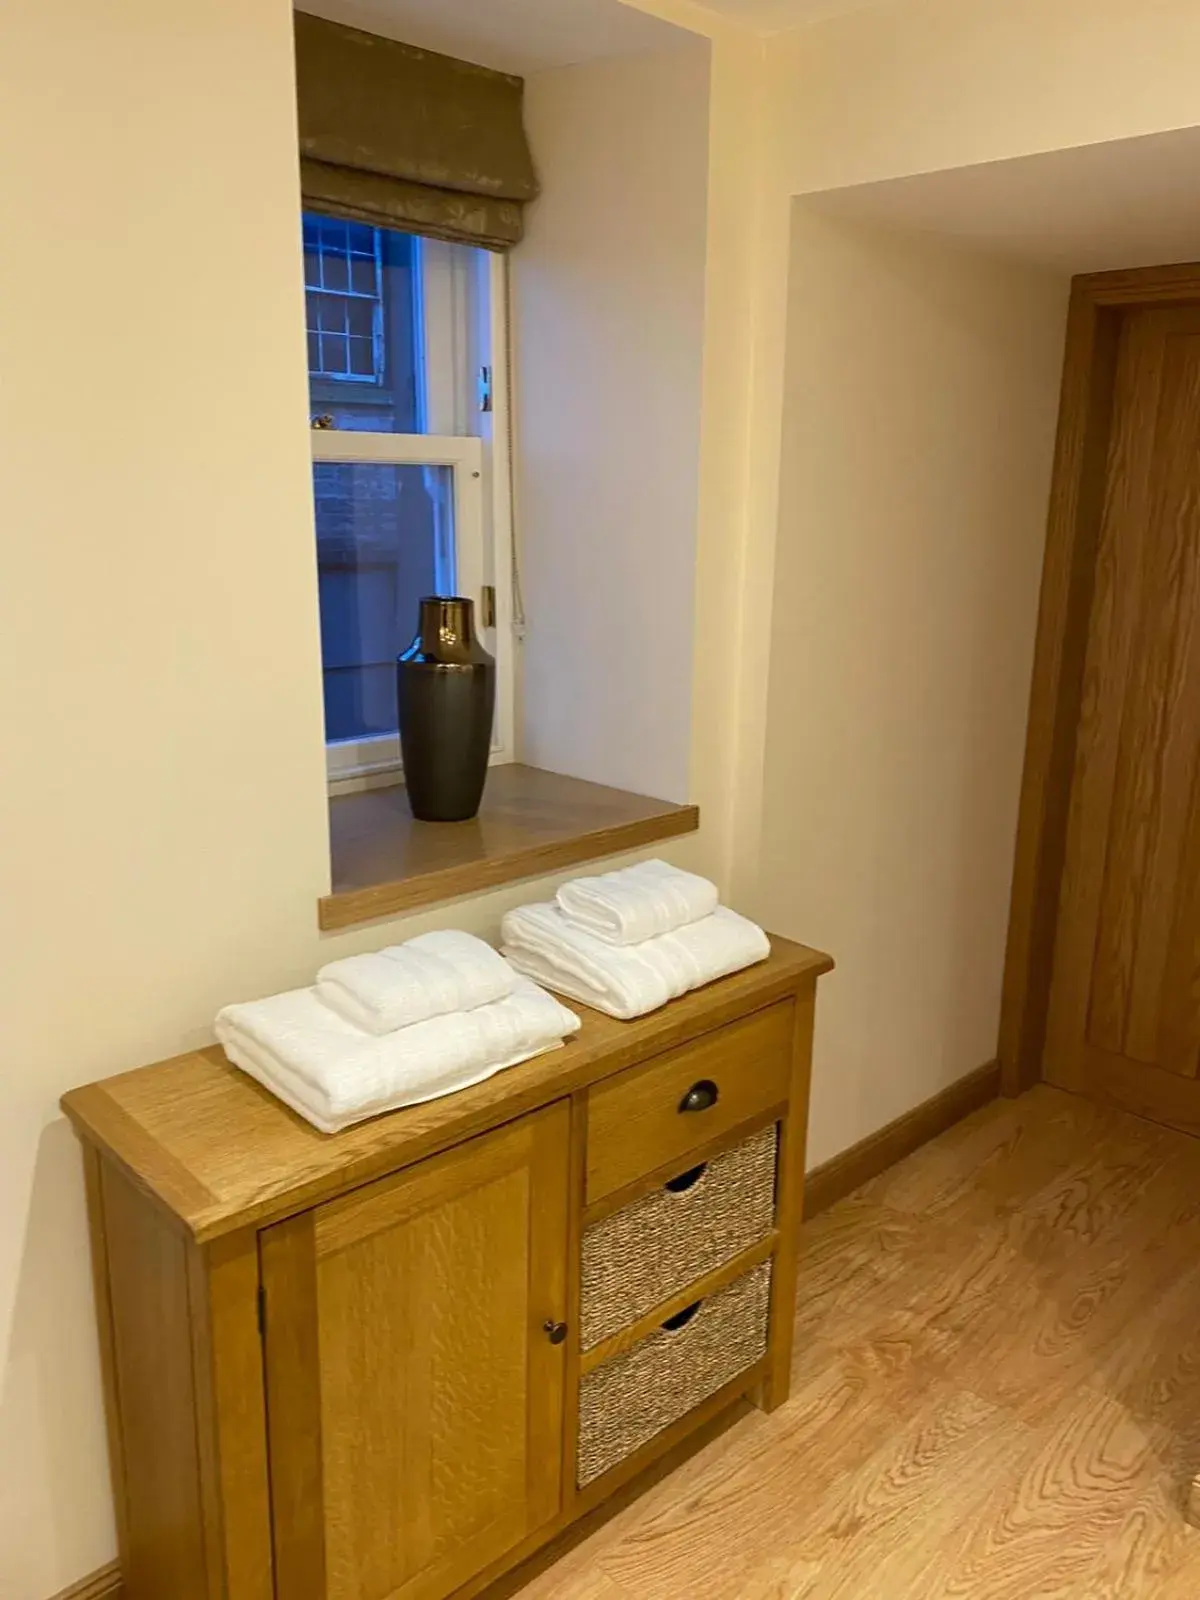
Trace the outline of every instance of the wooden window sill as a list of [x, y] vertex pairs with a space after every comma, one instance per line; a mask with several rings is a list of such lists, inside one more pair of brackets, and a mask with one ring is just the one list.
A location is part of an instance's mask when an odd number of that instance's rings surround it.
[[514, 763], [491, 769], [480, 814], [468, 823], [419, 823], [411, 817], [403, 788], [392, 787], [333, 797], [330, 801], [332, 892], [318, 901], [319, 923], [323, 930], [336, 930], [543, 873], [551, 872], [694, 831], [699, 827], [699, 808], [662, 801]]

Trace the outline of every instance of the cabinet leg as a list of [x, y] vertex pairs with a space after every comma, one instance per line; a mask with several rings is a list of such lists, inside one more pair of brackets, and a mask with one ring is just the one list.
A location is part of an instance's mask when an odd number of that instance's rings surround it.
[[794, 1019], [792, 1081], [788, 1112], [781, 1129], [777, 1207], [778, 1245], [774, 1260], [766, 1371], [752, 1395], [760, 1409], [770, 1414], [789, 1398], [797, 1288], [799, 1243], [802, 1220], [808, 1109], [815, 1005], [815, 982], [796, 998]]
[[[790, 1392], [790, 1372], [787, 1365], [780, 1370], [773, 1359], [771, 1367], [751, 1392], [750, 1397], [758, 1409], [768, 1414], [772, 1413], [788, 1400]], [[1200, 1494], [1197, 1498], [1198, 1509], [1200, 1509]]]

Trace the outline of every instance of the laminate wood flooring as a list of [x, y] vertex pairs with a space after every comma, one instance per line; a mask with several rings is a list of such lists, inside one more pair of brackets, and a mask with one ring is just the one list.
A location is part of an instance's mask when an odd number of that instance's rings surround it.
[[521, 1590], [522, 1600], [1114, 1600], [1200, 1600], [1200, 1534], [1185, 1523], [1182, 1509], [1191, 1477], [1200, 1467], [1200, 1142], [1046, 1086], [987, 1107], [806, 1226], [800, 1272], [792, 1398], [771, 1417], [752, 1412]]

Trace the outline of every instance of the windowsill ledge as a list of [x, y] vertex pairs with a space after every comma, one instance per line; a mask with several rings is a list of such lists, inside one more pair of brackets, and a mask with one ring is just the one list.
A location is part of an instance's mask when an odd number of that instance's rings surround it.
[[412, 819], [402, 787], [392, 787], [333, 797], [330, 801], [332, 892], [318, 902], [319, 924], [323, 930], [341, 929], [539, 874], [552, 872], [697, 830], [699, 810], [516, 764], [492, 768], [478, 817], [464, 823], [423, 823]]

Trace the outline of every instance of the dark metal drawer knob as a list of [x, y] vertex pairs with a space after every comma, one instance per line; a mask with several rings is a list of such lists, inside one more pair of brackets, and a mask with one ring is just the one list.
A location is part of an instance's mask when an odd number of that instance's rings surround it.
[[543, 1329], [552, 1345], [561, 1345], [567, 1337], [568, 1328], [566, 1323], [556, 1321], [548, 1318], [543, 1325]]
[[699, 1081], [690, 1088], [679, 1103], [679, 1113], [702, 1112], [716, 1105], [719, 1097], [719, 1090], [717, 1084], [711, 1080], [706, 1079]]

